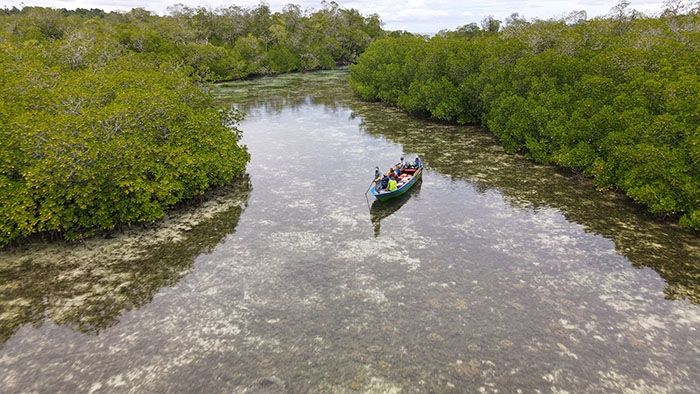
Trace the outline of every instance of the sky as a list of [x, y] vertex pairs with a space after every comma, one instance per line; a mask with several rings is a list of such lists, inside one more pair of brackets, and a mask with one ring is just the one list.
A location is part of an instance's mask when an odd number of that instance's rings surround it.
[[[443, 29], [452, 29], [471, 22], [478, 23], [487, 16], [492, 15], [501, 20], [516, 12], [527, 19], [538, 18], [562, 17], [572, 11], [585, 10], [590, 18], [607, 14], [618, 0], [536, 1], [498, 0], [489, 1], [481, 0], [461, 1], [439, 0], [413, 0], [401, 1], [379, 0], [335, 0], [342, 8], [354, 8], [366, 15], [374, 13], [379, 14], [386, 30], [406, 30], [417, 33], [434, 33]], [[214, 9], [223, 6], [235, 5], [252, 8], [261, 2], [257, 0], [76, 0], [0, 0], [0, 6], [10, 7], [24, 5], [37, 5], [68, 9], [81, 8], [99, 8], [106, 11], [123, 10], [140, 7], [163, 14], [167, 11], [167, 7], [173, 4], [180, 3], [190, 6], [202, 6]], [[266, 0], [272, 11], [279, 11], [288, 3], [298, 4], [304, 9], [318, 9], [322, 7], [320, 0]], [[631, 0], [631, 8], [649, 14], [658, 14], [663, 7], [663, 1]]]

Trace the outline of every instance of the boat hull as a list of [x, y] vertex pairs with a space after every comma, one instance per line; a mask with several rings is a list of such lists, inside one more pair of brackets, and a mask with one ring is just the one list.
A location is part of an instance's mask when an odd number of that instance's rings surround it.
[[377, 200], [381, 201], [385, 201], [401, 195], [405, 193], [421, 178], [422, 174], [423, 168], [419, 168], [415, 173], [413, 177], [405, 184], [401, 187], [396, 190], [390, 192], [386, 192], [378, 193], [376, 189], [376, 185], [371, 187], [371, 193]]

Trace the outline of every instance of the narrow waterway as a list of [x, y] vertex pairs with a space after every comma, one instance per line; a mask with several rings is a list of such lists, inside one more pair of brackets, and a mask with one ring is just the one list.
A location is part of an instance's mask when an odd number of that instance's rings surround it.
[[[177, 209], [162, 223], [76, 244], [37, 243], [0, 253], [0, 392], [50, 391], [347, 392], [474, 392], [700, 392], [700, 237], [669, 223], [656, 220], [618, 194], [596, 191], [588, 180], [505, 153], [491, 135], [477, 128], [441, 125], [416, 119], [380, 104], [360, 102], [351, 95], [342, 70], [222, 84], [215, 91], [220, 104], [235, 104], [248, 114], [241, 127], [252, 157], [247, 177], [193, 205]], [[384, 169], [403, 155], [412, 160], [419, 153], [427, 165], [423, 179], [408, 195], [381, 205], [364, 198], [375, 164]]]

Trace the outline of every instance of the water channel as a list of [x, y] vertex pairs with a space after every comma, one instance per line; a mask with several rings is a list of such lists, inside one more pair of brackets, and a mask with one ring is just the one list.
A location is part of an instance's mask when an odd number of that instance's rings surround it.
[[[0, 392], [119, 392], [123, 391], [288, 392], [700, 392], [700, 237], [671, 223], [651, 217], [618, 193], [596, 190], [588, 179], [504, 153], [494, 138], [480, 128], [443, 125], [417, 119], [381, 104], [360, 102], [349, 93], [344, 70], [258, 79], [219, 85], [215, 92], [219, 104], [237, 106], [248, 114], [241, 127], [252, 157], [247, 176], [193, 204], [176, 209], [161, 223], [73, 243], [39, 241], [0, 253]], [[419, 153], [427, 165], [422, 181], [406, 196], [384, 205], [364, 198], [375, 165], [385, 169], [403, 155], [412, 160]]]

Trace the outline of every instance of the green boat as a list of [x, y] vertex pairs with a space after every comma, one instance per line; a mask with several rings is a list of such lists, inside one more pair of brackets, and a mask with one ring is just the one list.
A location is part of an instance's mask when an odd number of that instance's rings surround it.
[[391, 191], [384, 190], [378, 191], [376, 189], [376, 181], [370, 190], [371, 194], [379, 201], [385, 201], [401, 195], [405, 193], [421, 178], [423, 170], [422, 166], [418, 168], [408, 168], [403, 170], [402, 172], [412, 175], [410, 179], [395, 190]]

